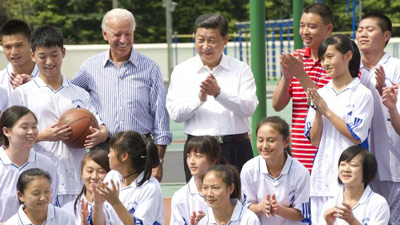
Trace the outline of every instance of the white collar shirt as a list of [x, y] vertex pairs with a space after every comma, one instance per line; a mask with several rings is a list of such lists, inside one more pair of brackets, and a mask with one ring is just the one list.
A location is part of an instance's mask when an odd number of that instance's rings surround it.
[[195, 181], [193, 176], [187, 184], [180, 188], [179, 190], [175, 192], [171, 200], [171, 216], [170, 225], [186, 225], [190, 224], [190, 218], [193, 212], [197, 212], [201, 211], [205, 213], [207, 210], [207, 205], [205, 201], [203, 196], [199, 193]]
[[375, 67], [370, 70], [361, 63], [360, 69], [361, 71], [361, 81], [365, 86], [371, 90], [374, 98], [374, 112], [371, 129], [371, 152], [373, 152], [379, 165], [378, 170], [380, 180], [389, 181], [400, 182], [400, 155], [399, 151], [400, 141], [400, 137], [396, 132], [391, 124], [390, 117], [388, 110], [383, 104], [379, 93], [375, 87], [376, 82], [375, 71], [377, 67], [382, 66], [385, 72], [386, 79], [385, 82], [386, 86], [392, 86], [392, 83], [400, 84], [400, 60], [392, 57], [386, 52]]
[[4, 88], [4, 87], [0, 85], [0, 115], [6, 110], [8, 102], [8, 96], [6, 88]]
[[[49, 204], [48, 206], [47, 217], [46, 221], [41, 225], [75, 225], [73, 215], [67, 212], [60, 208], [54, 207], [53, 205]], [[25, 205], [21, 205], [18, 210], [18, 212], [7, 221], [4, 225], [34, 225], [25, 213], [23, 209]]]
[[[231, 225], [261, 225], [260, 221], [256, 214], [250, 210], [238, 200], [236, 199], [231, 199], [231, 201], [236, 201], [232, 215], [230, 221], [226, 224]], [[215, 219], [212, 208], [209, 207], [207, 213], [207, 214], [203, 219], [199, 221], [198, 225], [218, 225], [218, 224]]]
[[[91, 103], [89, 95], [84, 89], [72, 84], [63, 76], [63, 81], [62, 85], [58, 90], [54, 90], [43, 81], [39, 75], [35, 79], [15, 89], [9, 99], [9, 106], [15, 105], [19, 105], [27, 107], [35, 114], [38, 119], [38, 128], [40, 132], [58, 122], [58, 120], [65, 111], [74, 108], [85, 108], [92, 112], [96, 117], [99, 124], [103, 124]], [[86, 152], [84, 149], [74, 149], [67, 146], [61, 141], [43, 141], [35, 144], [35, 149], [39, 152], [44, 154], [53, 160], [59, 159], [58, 172], [60, 175], [60, 188], [59, 195], [70, 194], [77, 195], [81, 190], [83, 184], [81, 180], [80, 167], [81, 162]]]
[[[177, 122], [184, 122], [184, 133], [196, 136], [203, 135], [211, 135], [215, 136], [245, 133], [249, 131], [249, 118], [255, 110], [258, 104], [255, 82], [250, 67], [246, 64], [230, 56], [222, 55], [219, 65], [211, 70], [203, 64], [199, 56], [193, 57], [176, 66], [173, 70], [167, 96], [167, 109], [171, 118]], [[207, 96], [207, 101], [203, 102], [199, 100], [200, 83], [205, 80], [210, 73], [214, 75], [221, 90], [220, 94], [215, 98], [212, 96]]]
[[[125, 187], [122, 184], [122, 177], [120, 173], [114, 170], [111, 170], [104, 179], [104, 182], [110, 182], [112, 179], [116, 185], [118, 181], [120, 186], [119, 199], [133, 218], [136, 224], [148, 225], [159, 225], [164, 224], [164, 213], [162, 191], [159, 183], [152, 175], [149, 180], [145, 182], [140, 186], [137, 186], [137, 182], [141, 181], [145, 172], [141, 172], [137, 178], [129, 185]], [[122, 222], [113, 208], [107, 201], [104, 206], [105, 210], [106, 224], [117, 225], [122, 224]]]
[[259, 216], [262, 224], [298, 225], [305, 224], [311, 221], [309, 206], [310, 175], [308, 171], [298, 160], [288, 156], [281, 173], [279, 177], [275, 178], [269, 174], [266, 162], [260, 155], [250, 160], [244, 165], [240, 174], [241, 178], [243, 198], [244, 202], [247, 207], [252, 204], [257, 204], [265, 199], [267, 194], [275, 194], [279, 204], [287, 207], [291, 207], [298, 210], [302, 213], [305, 222], [289, 220], [278, 215], [268, 218], [263, 214]]
[[82, 194], [79, 199], [76, 205], [76, 209], [74, 211], [74, 208], [75, 200], [67, 203], [61, 208], [64, 209], [64, 210], [73, 214], [75, 218], [75, 224], [77, 225], [81, 225], [81, 219], [80, 215], [81, 205], [80, 203], [83, 201], [86, 203], [88, 203], [88, 210], [90, 215], [91, 215], [93, 208], [93, 204], [90, 202], [88, 202], [85, 196], [85, 194]]
[[[355, 79], [339, 92], [336, 92], [331, 81], [324, 87], [319, 89], [318, 92], [325, 101], [330, 110], [346, 123], [349, 131], [352, 135], [354, 139], [361, 141], [360, 145], [368, 149], [368, 139], [370, 131], [372, 117], [374, 112], [374, 100], [370, 90], [360, 83], [359, 78], [353, 78]], [[311, 185], [310, 196], [331, 197], [337, 193], [338, 184], [337, 180], [338, 174], [338, 161], [341, 154], [347, 147], [354, 145], [354, 143], [337, 129], [334, 126], [325, 116], [322, 116], [323, 120], [322, 137], [316, 154], [314, 158], [314, 163], [311, 175]], [[305, 130], [304, 130], [306, 137], [310, 139], [309, 135], [315, 116], [315, 110], [310, 106], [306, 120]]]
[[[13, 75], [11, 75], [14, 71], [13, 67], [11, 63], [8, 63], [7, 67], [1, 71], [0, 72], [0, 85], [1, 85], [7, 89], [8, 96], [10, 96], [13, 90], [14, 90], [10, 82], [11, 76]], [[33, 70], [31, 74], [31, 77], [32, 79], [38, 76], [39, 74], [39, 70], [36, 64], [35, 63]]]
[[[14, 72], [13, 68], [11, 63], [9, 63], [6, 68], [1, 71], [0, 72], [0, 109], [3, 113], [7, 107], [7, 101], [13, 90], [14, 90], [10, 82], [12, 72]], [[39, 74], [39, 70], [36, 64], [35, 63], [31, 76], [32, 80], [35, 77]]]
[[58, 175], [56, 171], [56, 166], [57, 162], [53, 162], [47, 157], [30, 149], [29, 155], [28, 159], [26, 163], [20, 167], [12, 162], [6, 153], [2, 146], [0, 148], [0, 221], [5, 221], [13, 215], [18, 211], [19, 203], [17, 195], [17, 190], [16, 188], [18, 179], [21, 173], [29, 169], [34, 168], [39, 168], [49, 173], [52, 179], [51, 188], [51, 196], [52, 194], [51, 202], [56, 203], [59, 182]]
[[[389, 224], [390, 212], [389, 206], [384, 198], [380, 195], [376, 193], [371, 190], [370, 186], [367, 186], [357, 204], [352, 208], [352, 212], [356, 219], [363, 225], [385, 225]], [[332, 199], [325, 203], [323, 207], [323, 211], [338, 205], [341, 205], [343, 201], [343, 192], [344, 188], [341, 186], [336, 196]], [[348, 223], [342, 219], [337, 218], [334, 225], [347, 225]], [[320, 224], [325, 224], [324, 218], [322, 216]]]

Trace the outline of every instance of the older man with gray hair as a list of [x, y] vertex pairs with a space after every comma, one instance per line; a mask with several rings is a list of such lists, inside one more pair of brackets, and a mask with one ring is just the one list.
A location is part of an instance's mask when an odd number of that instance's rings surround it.
[[135, 26], [136, 26], [135, 19], [132, 13], [125, 9], [118, 8], [109, 11], [105, 15], [102, 22], [102, 32], [104, 39], [109, 43], [109, 50], [95, 55], [85, 61], [80, 69], [71, 82], [83, 88], [88, 91], [92, 100], [94, 106], [112, 135], [120, 131], [133, 130], [138, 132], [146, 138], [152, 138], [157, 146], [160, 159], [160, 164], [152, 173], [160, 182], [162, 178], [162, 164], [166, 147], [172, 141], [172, 135], [169, 129], [169, 117], [165, 105], [166, 94], [162, 76], [159, 67], [156, 62], [140, 53], [133, 48]]

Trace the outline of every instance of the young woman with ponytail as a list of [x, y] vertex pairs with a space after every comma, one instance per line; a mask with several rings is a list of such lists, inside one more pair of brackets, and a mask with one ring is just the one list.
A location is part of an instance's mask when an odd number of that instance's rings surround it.
[[94, 202], [93, 211], [90, 216], [94, 225], [115, 224], [151, 224], [155, 225], [160, 224], [164, 224], [164, 212], [162, 200], [162, 192], [159, 183], [155, 178], [151, 176], [152, 168], [156, 167], [159, 163], [157, 148], [153, 142], [145, 139], [139, 133], [132, 131], [126, 131], [115, 134], [111, 139], [109, 158], [109, 162], [111, 170], [107, 175], [103, 182], [93, 186], [94, 194]]

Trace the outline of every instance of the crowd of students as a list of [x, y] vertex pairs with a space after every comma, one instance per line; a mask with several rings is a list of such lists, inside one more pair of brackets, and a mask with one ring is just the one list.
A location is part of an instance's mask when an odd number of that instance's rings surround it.
[[[230, 165], [223, 155], [218, 138], [209, 135], [191, 136], [185, 146], [185, 162], [191, 174], [191, 179], [172, 196], [170, 225], [192, 224], [251, 224], [327, 224], [400, 225], [400, 108], [398, 86], [400, 79], [400, 62], [383, 51], [391, 35], [391, 20], [380, 13], [366, 15], [360, 22], [357, 32], [357, 44], [345, 35], [330, 35], [333, 29], [333, 13], [327, 5], [313, 4], [304, 9], [299, 28], [306, 48], [281, 56], [283, 76], [274, 94], [273, 103], [276, 110], [282, 110], [293, 96], [292, 136], [288, 123], [277, 116], [267, 117], [258, 123], [256, 131], [258, 156], [249, 160], [240, 168]], [[0, 126], [1, 130], [0, 165], [0, 224], [78, 224], [165, 224], [162, 193], [159, 182], [152, 174], [152, 170], [160, 166], [159, 149], [149, 137], [134, 131], [118, 131], [109, 138], [109, 131], [93, 107], [88, 92], [70, 83], [61, 73], [61, 66], [65, 51], [62, 33], [56, 28], [48, 26], [39, 27], [31, 34], [25, 21], [11, 20], [2, 26], [0, 36], [4, 51], [15, 51], [8, 58], [14, 67], [5, 69], [0, 78], [2, 95]], [[57, 125], [58, 118], [65, 110], [79, 107], [86, 108], [93, 112], [101, 125], [99, 129], [91, 128], [93, 134], [87, 137], [85, 148], [90, 150], [72, 149], [63, 143], [71, 133], [70, 127]], [[215, 76], [208, 81], [215, 91], [219, 89], [215, 99], [222, 93], [216, 83]], [[200, 99], [207, 99], [207, 84], [204, 89]], [[203, 29], [219, 33], [218, 28], [210, 27]], [[31, 74], [20, 73], [27, 67]], [[311, 167], [309, 157], [314, 159]]]

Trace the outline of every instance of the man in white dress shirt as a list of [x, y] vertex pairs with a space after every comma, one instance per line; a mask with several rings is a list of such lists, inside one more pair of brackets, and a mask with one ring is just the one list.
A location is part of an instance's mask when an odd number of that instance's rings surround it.
[[[223, 54], [224, 47], [228, 41], [228, 24], [224, 17], [217, 15], [210, 14], [199, 16], [195, 22], [195, 48], [198, 55], [187, 60], [176, 66], [173, 71], [167, 97], [167, 109], [170, 116], [175, 122], [185, 122], [184, 131], [188, 136], [185, 145], [191, 137], [196, 136], [210, 135], [217, 138], [221, 146], [223, 156], [240, 170], [244, 163], [253, 157], [250, 141], [247, 134], [250, 129], [249, 118], [255, 110], [258, 104], [254, 79], [251, 69], [248, 65], [236, 59]], [[184, 154], [184, 163], [186, 180], [190, 180], [190, 173], [186, 163], [186, 148]]]

